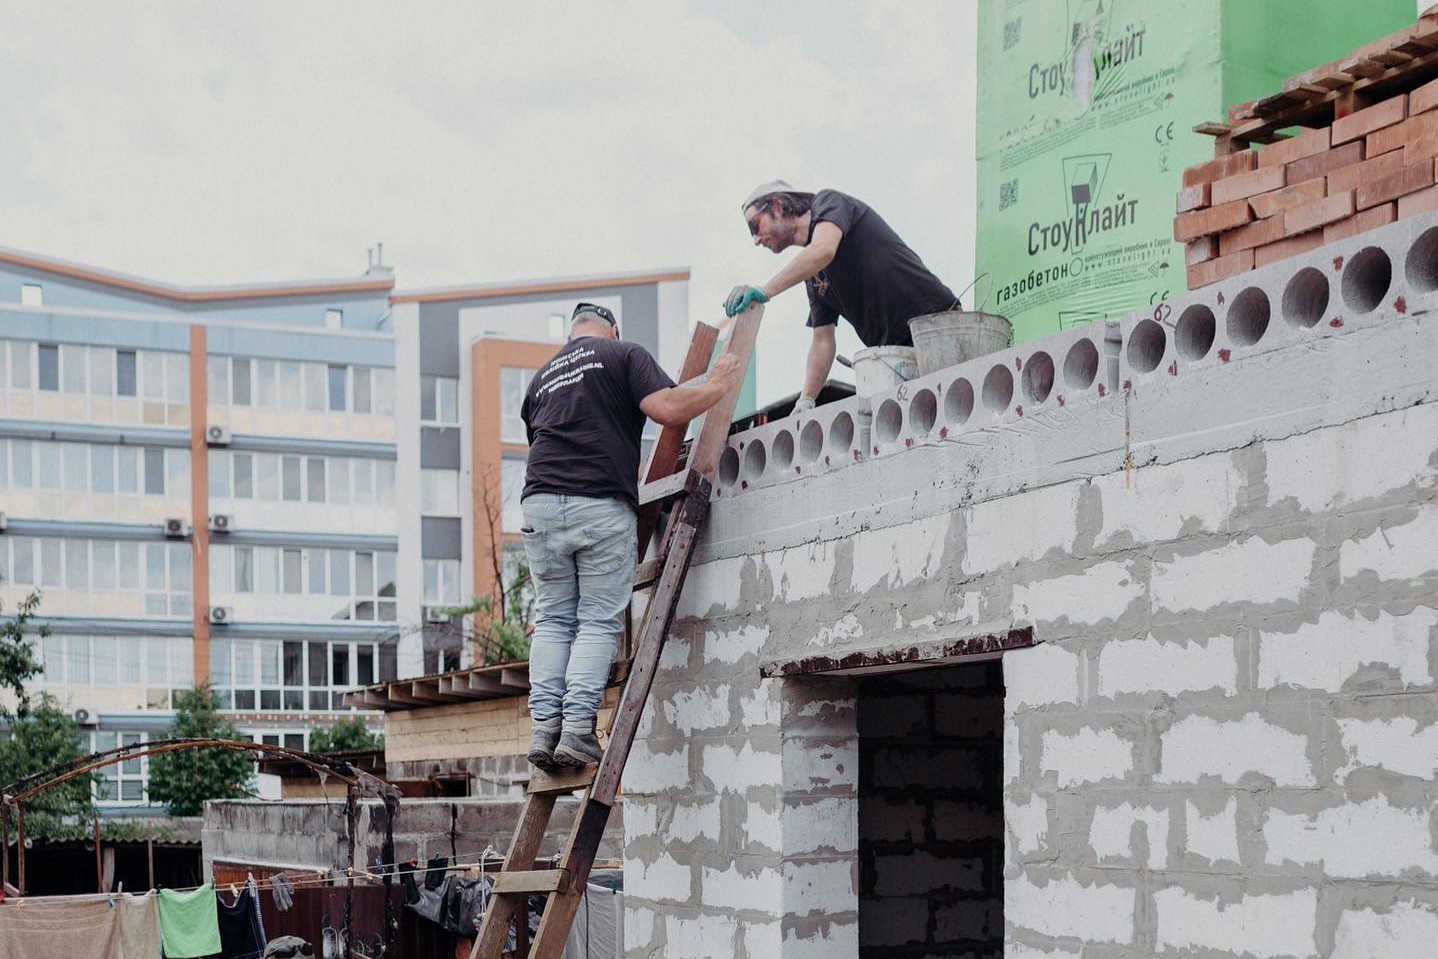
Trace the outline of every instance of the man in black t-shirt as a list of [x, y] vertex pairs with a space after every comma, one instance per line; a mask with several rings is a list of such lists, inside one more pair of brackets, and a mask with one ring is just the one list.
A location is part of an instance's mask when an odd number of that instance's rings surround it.
[[805, 248], [762, 287], [736, 286], [725, 301], [726, 314], [732, 317], [753, 302], [764, 302], [803, 281], [811, 304], [807, 325], [813, 330], [802, 391], [795, 412], [811, 409], [836, 355], [835, 327], [841, 315], [852, 324], [865, 346], [913, 345], [907, 322], [914, 317], [959, 307], [957, 297], [922, 262], [875, 210], [855, 198], [831, 189], [812, 193], [797, 191], [781, 180], [758, 186], [741, 208], [755, 242], [777, 253], [795, 245]]
[[521, 533], [537, 597], [530, 657], [530, 703], [532, 731], [528, 760], [541, 767], [589, 765], [603, 755], [595, 734], [595, 719], [633, 587], [637, 551], [636, 520], [641, 433], [647, 416], [664, 425], [682, 425], [718, 402], [740, 375], [739, 362], [729, 353], [716, 360], [705, 381], [676, 386], [641, 346], [619, 341], [617, 322], [608, 308], [580, 302], [572, 315], [569, 342], [533, 376], [521, 409], [530, 446], [521, 506], [525, 521]]

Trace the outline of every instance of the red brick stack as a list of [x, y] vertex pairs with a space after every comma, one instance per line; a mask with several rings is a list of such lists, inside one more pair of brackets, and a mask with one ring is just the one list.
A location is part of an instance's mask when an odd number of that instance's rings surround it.
[[1390, 97], [1335, 120], [1330, 126], [1316, 127], [1256, 149], [1244, 149], [1186, 169], [1178, 196], [1174, 238], [1185, 243], [1190, 290], [1438, 206], [1434, 161], [1438, 154], [1438, 79], [1405, 93]]

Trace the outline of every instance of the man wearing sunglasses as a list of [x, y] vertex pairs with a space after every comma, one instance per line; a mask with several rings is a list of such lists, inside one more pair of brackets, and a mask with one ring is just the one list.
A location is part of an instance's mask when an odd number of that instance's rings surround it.
[[641, 434], [646, 417], [665, 425], [683, 425], [718, 402], [743, 373], [733, 355], [720, 355], [704, 379], [676, 386], [643, 347], [620, 341], [617, 320], [605, 306], [581, 302], [573, 310], [568, 343], [533, 376], [521, 408], [530, 447], [522, 499], [524, 547], [537, 595], [530, 658], [531, 763], [542, 768], [590, 765], [602, 758], [594, 723], [632, 591], [636, 564], [636, 517]]
[[914, 317], [959, 307], [952, 291], [933, 274], [875, 210], [856, 198], [830, 189], [812, 193], [798, 191], [780, 179], [759, 185], [740, 206], [754, 241], [777, 254], [794, 245], [803, 249], [763, 286], [737, 285], [725, 300], [725, 313], [732, 317], [756, 301], [761, 303], [802, 282], [806, 285], [810, 307], [807, 324], [812, 334], [801, 395], [794, 411], [809, 410], [827, 378], [836, 353], [835, 328], [840, 315], [850, 321], [865, 346], [912, 346], [908, 321]]

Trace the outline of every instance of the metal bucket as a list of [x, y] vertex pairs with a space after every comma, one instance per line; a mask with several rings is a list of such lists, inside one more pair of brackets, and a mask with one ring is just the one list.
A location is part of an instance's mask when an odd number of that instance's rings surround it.
[[1005, 348], [1011, 344], [1012, 325], [1005, 317], [982, 312], [962, 311], [948, 311], [915, 317], [908, 322], [917, 354], [919, 375], [926, 375]]
[[861, 396], [869, 396], [881, 391], [893, 388], [919, 375], [919, 366], [915, 348], [902, 346], [882, 346], [867, 348], [857, 351], [852, 359], [856, 383], [856, 393]]

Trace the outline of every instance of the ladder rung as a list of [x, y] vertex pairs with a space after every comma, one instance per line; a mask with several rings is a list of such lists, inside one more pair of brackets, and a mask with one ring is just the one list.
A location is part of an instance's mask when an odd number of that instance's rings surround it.
[[[533, 769], [527, 781], [526, 790], [528, 794], [569, 793], [588, 787], [593, 781], [598, 766], [588, 766], [579, 768], [549, 771]], [[515, 781], [522, 783], [526, 781], [521, 779]]]
[[700, 474], [692, 470], [685, 470], [645, 484], [639, 488], [639, 504], [643, 505], [669, 499], [693, 491], [700, 478]]
[[636, 568], [634, 590], [639, 591], [652, 586], [659, 579], [660, 564], [658, 559], [651, 559], [639, 564]]
[[497, 894], [526, 894], [535, 893], [566, 892], [569, 884], [569, 872], [566, 868], [554, 869], [519, 871], [503, 871], [497, 874], [493, 892]]

